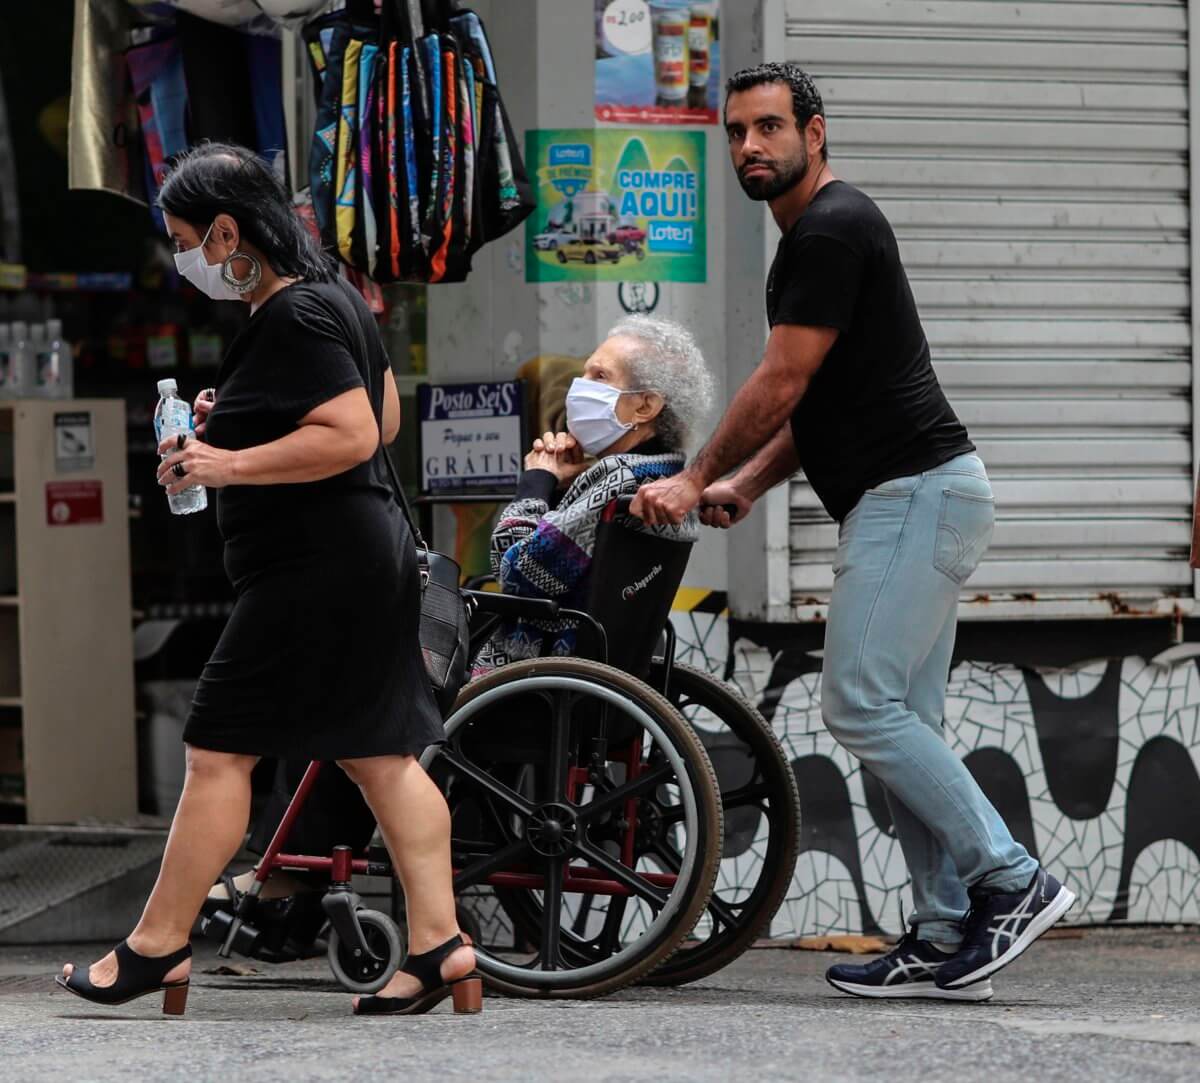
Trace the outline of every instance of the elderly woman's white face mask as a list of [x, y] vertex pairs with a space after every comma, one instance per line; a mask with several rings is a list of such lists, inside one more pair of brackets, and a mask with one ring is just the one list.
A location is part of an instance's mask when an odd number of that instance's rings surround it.
[[616, 413], [616, 406], [622, 394], [639, 393], [641, 389], [621, 389], [603, 382], [578, 377], [573, 380], [566, 397], [567, 429], [588, 455], [598, 455], [619, 440], [634, 424], [621, 422]]

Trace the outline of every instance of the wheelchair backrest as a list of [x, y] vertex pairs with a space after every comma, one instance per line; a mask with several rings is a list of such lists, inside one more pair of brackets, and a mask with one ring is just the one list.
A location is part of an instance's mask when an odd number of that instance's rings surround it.
[[674, 598], [682, 581], [691, 551], [691, 543], [677, 541], [631, 528], [627, 516], [617, 513], [617, 502], [612, 502], [606, 509], [597, 529], [595, 548], [591, 567], [587, 611], [606, 631], [609, 664], [641, 678], [648, 673], [655, 648], [666, 625]]

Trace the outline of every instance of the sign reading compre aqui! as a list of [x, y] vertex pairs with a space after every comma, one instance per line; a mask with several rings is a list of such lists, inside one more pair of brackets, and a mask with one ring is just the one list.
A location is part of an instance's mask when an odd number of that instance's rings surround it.
[[529, 282], [572, 280], [705, 282], [706, 276], [705, 134], [670, 130], [570, 129], [528, 132], [526, 160], [534, 176], [538, 206], [526, 224], [526, 277]]
[[420, 385], [418, 389], [421, 447], [421, 489], [428, 493], [456, 491], [506, 491], [514, 487], [522, 462], [522, 386], [520, 380], [447, 385]]

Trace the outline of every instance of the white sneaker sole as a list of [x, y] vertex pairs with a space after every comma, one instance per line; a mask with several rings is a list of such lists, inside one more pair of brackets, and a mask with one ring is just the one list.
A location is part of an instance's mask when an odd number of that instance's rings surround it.
[[1028, 927], [1005, 952], [990, 962], [948, 984], [945, 988], [951, 990], [960, 989], [986, 979], [1015, 960], [1064, 915], [1077, 899], [1074, 893], [1062, 886], [1052, 902], [1032, 921]]
[[901, 999], [932, 999], [950, 1001], [980, 1002], [988, 1000], [995, 994], [990, 981], [979, 982], [966, 989], [959, 990], [938, 988], [933, 982], [909, 982], [888, 986], [863, 985], [827, 978], [829, 984], [841, 991], [858, 997], [876, 999], [892, 998]]

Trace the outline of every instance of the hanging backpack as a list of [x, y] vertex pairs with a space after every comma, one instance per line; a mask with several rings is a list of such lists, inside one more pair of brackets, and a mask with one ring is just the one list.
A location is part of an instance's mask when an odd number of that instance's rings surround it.
[[477, 58], [483, 73], [482, 113], [477, 172], [482, 189], [482, 219], [478, 236], [479, 244], [487, 243], [512, 230], [534, 211], [536, 202], [511, 124], [499, 90], [494, 60], [483, 23], [473, 11], [464, 9], [451, 16], [451, 25], [461, 45], [471, 57]]
[[313, 206], [323, 245], [346, 264], [378, 281], [454, 282], [466, 279], [477, 248], [518, 226], [536, 206], [516, 141], [497, 86], [494, 62], [481, 20], [451, 0], [385, 0], [377, 17], [371, 0], [348, 0], [345, 9], [311, 22], [303, 31], [317, 83], [317, 119], [309, 165]]

